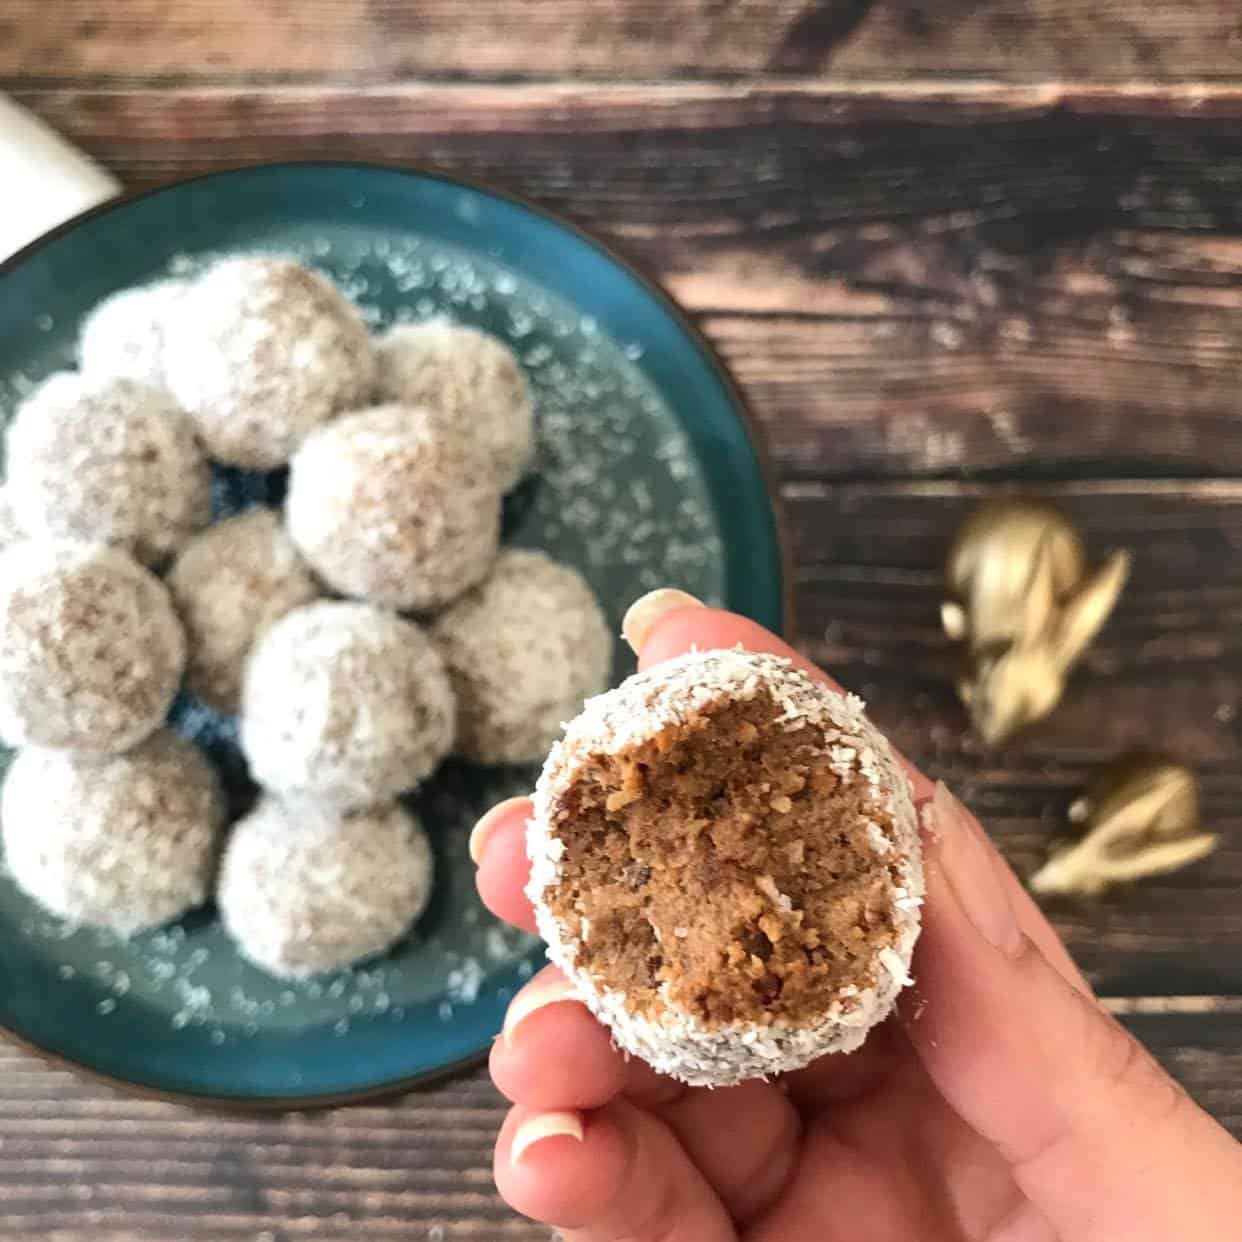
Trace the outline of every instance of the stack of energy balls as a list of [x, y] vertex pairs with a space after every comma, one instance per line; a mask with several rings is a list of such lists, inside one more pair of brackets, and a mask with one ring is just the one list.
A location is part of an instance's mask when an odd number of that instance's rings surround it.
[[[53, 375], [19, 409], [8, 433], [8, 472], [0, 518], [0, 736], [17, 748], [0, 799], [6, 865], [23, 889], [60, 917], [129, 935], [179, 917], [214, 894], [223, 921], [247, 959], [278, 977], [303, 978], [382, 953], [404, 935], [425, 907], [432, 887], [432, 853], [420, 822], [401, 800], [451, 753], [483, 765], [540, 761], [568, 718], [607, 684], [613, 643], [599, 605], [580, 574], [537, 551], [500, 548], [501, 500], [532, 464], [533, 406], [519, 363], [499, 340], [444, 320], [397, 326], [374, 339], [350, 301], [326, 278], [282, 256], [239, 256], [221, 260], [196, 279], [125, 290], [97, 306], [80, 334], [80, 370]], [[218, 775], [204, 754], [164, 725], [182, 687], [219, 712], [238, 714], [241, 748], [261, 796], [226, 833], [226, 805]], [[285, 512], [258, 506], [211, 524], [212, 463], [256, 472], [290, 467]]]

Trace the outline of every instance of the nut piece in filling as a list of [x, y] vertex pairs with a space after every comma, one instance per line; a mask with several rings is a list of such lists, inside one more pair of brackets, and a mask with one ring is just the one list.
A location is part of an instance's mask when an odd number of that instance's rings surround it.
[[907, 778], [889, 744], [867, 720], [858, 699], [836, 693], [778, 657], [733, 650], [692, 653], [646, 671], [588, 703], [550, 755], [538, 785], [527, 842], [533, 868], [528, 891], [550, 953], [622, 1048], [674, 1077], [695, 1085], [724, 1085], [800, 1067], [824, 1054], [853, 1050], [886, 1014], [908, 979], [923, 884], [916, 816]]

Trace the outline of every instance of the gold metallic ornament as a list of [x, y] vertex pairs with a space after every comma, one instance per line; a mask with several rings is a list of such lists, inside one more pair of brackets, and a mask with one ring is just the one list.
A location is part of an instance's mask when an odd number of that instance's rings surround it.
[[1201, 831], [1197, 782], [1191, 770], [1164, 756], [1134, 754], [1102, 770], [1084, 794], [1070, 806], [1069, 819], [1084, 828], [1082, 838], [1057, 850], [1029, 882], [1036, 893], [1095, 895], [1111, 885], [1177, 870], [1208, 855], [1217, 846], [1218, 836]]
[[1058, 704], [1070, 669], [1107, 619], [1128, 577], [1131, 559], [1125, 551], [1114, 552], [1097, 571], [1089, 572], [1081, 539], [1066, 518], [1053, 508], [1035, 501], [1009, 500], [985, 504], [970, 517], [958, 535], [949, 556], [946, 571], [947, 600], [942, 606], [942, 622], [947, 636], [967, 643], [968, 672], [957, 686], [978, 731], [989, 744], [1002, 741], [1023, 726], [1045, 717]]

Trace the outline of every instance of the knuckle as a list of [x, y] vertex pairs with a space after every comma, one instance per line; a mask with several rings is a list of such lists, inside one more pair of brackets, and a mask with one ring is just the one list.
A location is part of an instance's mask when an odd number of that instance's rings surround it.
[[1099, 1078], [1110, 1092], [1124, 1092], [1127, 1097], [1126, 1105], [1136, 1119], [1151, 1124], [1161, 1124], [1178, 1113], [1189, 1100], [1183, 1087], [1171, 1077], [1139, 1042], [1114, 1019], [1108, 1018], [1101, 1026], [1099, 1045], [1096, 1053]]
[[677, 1201], [678, 1197], [673, 1180], [669, 1178], [649, 1213], [638, 1227], [618, 1238], [616, 1242], [685, 1242], [684, 1237], [679, 1237], [684, 1220], [684, 1215]]
[[788, 1108], [757, 1155], [748, 1176], [739, 1179], [737, 1187], [733, 1194], [726, 1196], [726, 1203], [732, 1215], [743, 1223], [754, 1220], [772, 1205], [786, 1188], [796, 1167], [795, 1157], [800, 1129], [797, 1117], [792, 1108]]

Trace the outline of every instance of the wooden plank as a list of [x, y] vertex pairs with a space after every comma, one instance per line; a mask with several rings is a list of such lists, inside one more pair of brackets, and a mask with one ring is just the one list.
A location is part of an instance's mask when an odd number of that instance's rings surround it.
[[132, 1097], [78, 1079], [0, 1043], [0, 1129], [4, 1136], [4, 1160], [0, 1162], [0, 1237], [53, 1237], [59, 1242], [123, 1238], [128, 1242], [293, 1240], [305, 1237], [351, 1242], [363, 1235], [374, 1242], [406, 1242], [413, 1238], [549, 1239], [549, 1230], [518, 1220], [496, 1196], [492, 1185], [490, 1151], [505, 1106], [480, 1071], [411, 1095], [395, 1105], [366, 1106], [328, 1114], [265, 1118], [214, 1116]]
[[419, 87], [361, 92], [304, 89], [54, 92], [23, 97], [137, 187], [264, 158], [365, 158], [426, 162], [522, 191], [617, 240], [697, 311], [735, 369], [771, 434], [778, 462], [789, 477], [838, 478], [1001, 471], [1045, 475], [1242, 473], [1242, 156], [1242, 93], [1218, 93], [1209, 120], [1138, 118], [1050, 100], [1044, 91], [985, 88], [944, 98], [923, 92], [854, 94], [809, 87]]
[[1055, 716], [1000, 749], [985, 748], [973, 735], [952, 687], [960, 655], [939, 630], [942, 562], [955, 529], [974, 505], [1009, 488], [955, 483], [795, 485], [787, 489], [803, 643], [809, 654], [867, 699], [879, 724], [927, 771], [950, 782], [976, 810], [1021, 875], [1030, 874], [1065, 827], [1065, 809], [1096, 766], [1133, 747], [1166, 747], [1193, 765], [1203, 779], [1203, 817], [1224, 835], [1220, 852], [1196, 868], [1093, 902], [1057, 901], [1049, 912], [1094, 983], [1110, 994], [1198, 992], [1242, 994], [1242, 910], [1236, 898], [1242, 879], [1242, 563], [1242, 483], [1124, 482], [1045, 485], [1038, 493], [1061, 505], [1084, 532], [1093, 556], [1126, 546], [1136, 555], [1133, 577], [1113, 618], [1073, 679]]
[[[481, 1242], [548, 1242], [550, 1230], [518, 1220], [495, 1195], [491, 1181], [491, 1145], [506, 1108], [480, 1071], [390, 1105], [350, 1109], [326, 1116], [253, 1119], [208, 1117], [170, 1105], [131, 1098], [44, 1067], [32, 1058], [0, 1043], [0, 1121], [4, 1136], [4, 1159], [0, 1164], [0, 1237], [47, 1237], [63, 1242], [273, 1242], [315, 1237], [320, 1242], [408, 1242], [412, 1238], [477, 1239]], [[1207, 1013], [1124, 1015], [1124, 1020], [1201, 1103], [1235, 1133], [1242, 1136], [1242, 1105], [1236, 1087], [1242, 1068], [1235, 1015]]]
[[1242, 1140], [1242, 1096], [1237, 1089], [1238, 1075], [1242, 1068], [1242, 1057], [1236, 1016], [1206, 1014], [1193, 1017], [1163, 1015], [1123, 1016], [1122, 1020], [1134, 1035], [1154, 1051], [1168, 1070], [1185, 1085], [1192, 1097]]
[[1114, 81], [1143, 78], [1182, 80], [1238, 75], [1242, 25], [1232, 8], [1215, 0], [1184, 0], [1155, 6], [1143, 0], [1112, 0], [1104, 6], [1083, 0], [994, 0], [987, 4], [942, 0], [620, 0], [604, 5], [588, 0], [421, 0], [417, 5], [395, 0], [188, 0], [179, 6], [144, 0], [114, 6], [101, 0], [7, 0], [0, 22], [0, 76], [27, 82], [325, 77], [376, 80], [413, 76], [493, 77], [576, 75], [602, 78], [731, 75], [761, 72], [830, 74], [839, 79], [904, 79], [913, 75], [1001, 77], [1017, 80], [1075, 77]]

